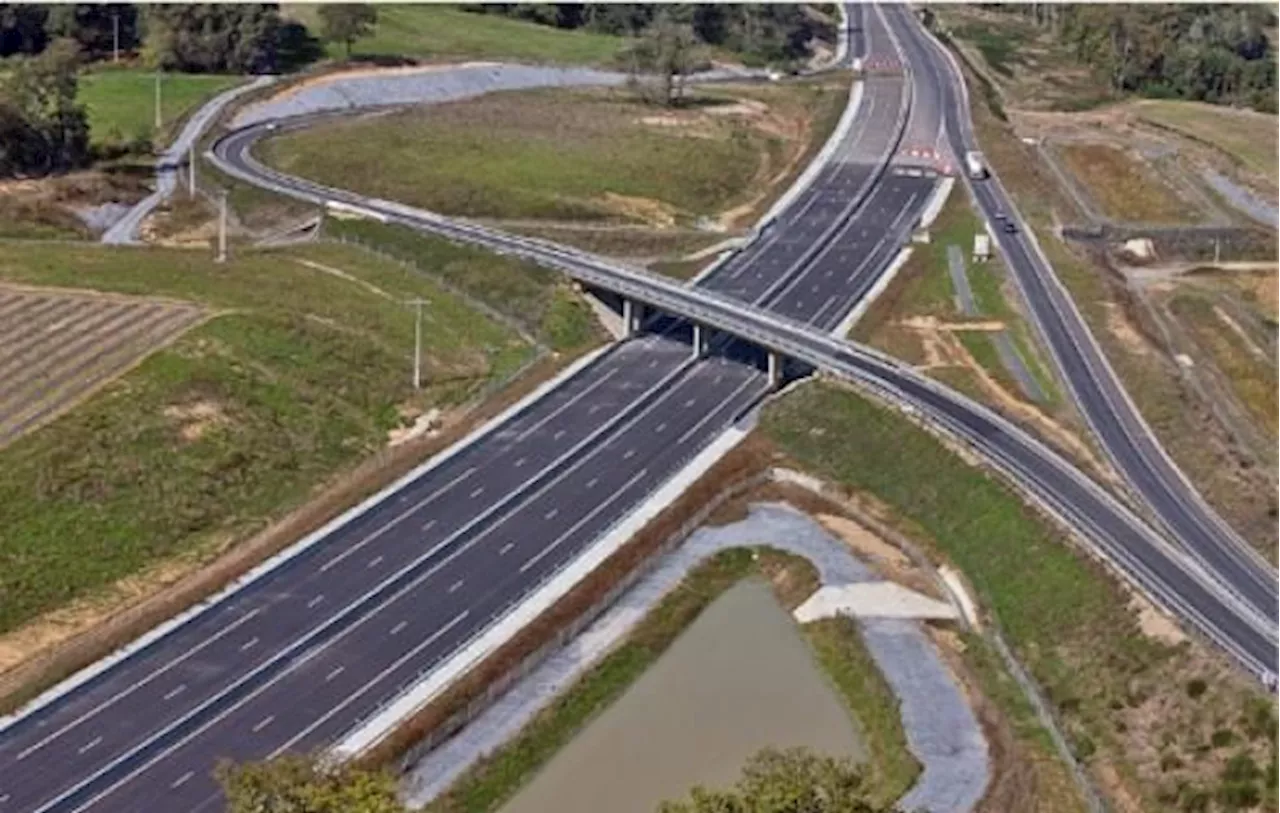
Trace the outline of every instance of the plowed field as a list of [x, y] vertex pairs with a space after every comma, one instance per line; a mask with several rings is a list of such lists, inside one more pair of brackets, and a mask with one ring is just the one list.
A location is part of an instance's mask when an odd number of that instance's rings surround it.
[[204, 317], [205, 311], [194, 306], [121, 297], [109, 297], [0, 286], [0, 447], [53, 418]]

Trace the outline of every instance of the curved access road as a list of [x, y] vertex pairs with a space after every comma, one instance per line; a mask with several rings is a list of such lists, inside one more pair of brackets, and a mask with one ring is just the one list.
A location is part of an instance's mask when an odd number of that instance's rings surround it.
[[[988, 179], [969, 182], [975, 197], [989, 223], [999, 212], [1018, 221], [1018, 232], [1010, 234], [999, 228], [991, 229], [1031, 315], [1076, 404], [1116, 468], [1143, 503], [1178, 543], [1228, 589], [1275, 623], [1280, 615], [1280, 587], [1274, 570], [1210, 508], [1157, 441], [1108, 362], [1102, 350], [993, 170]], [[901, 42], [918, 70], [928, 71], [945, 98], [942, 104], [950, 146], [958, 158], [979, 147], [973, 132], [967, 95], [959, 69], [951, 55], [918, 24], [906, 7], [893, 7], [885, 12], [910, 21], [902, 27]]]

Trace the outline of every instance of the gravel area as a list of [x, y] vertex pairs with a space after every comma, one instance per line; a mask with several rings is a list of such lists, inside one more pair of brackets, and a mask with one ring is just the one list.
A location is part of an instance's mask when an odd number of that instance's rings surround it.
[[1274, 229], [1280, 219], [1280, 210], [1273, 204], [1211, 169], [1203, 169], [1201, 174], [1208, 184], [1234, 207], [1259, 223]]
[[[508, 740], [561, 691], [603, 658], [698, 562], [725, 548], [765, 544], [808, 558], [826, 586], [875, 581], [879, 578], [842, 543], [805, 515], [783, 504], [753, 504], [747, 519], [727, 526], [700, 528], [684, 544], [667, 556], [578, 638], [555, 654], [454, 738], [419, 761], [403, 779], [402, 792], [409, 805], [421, 807], [437, 796], [470, 765]], [[860, 619], [867, 648], [898, 697], [909, 747], [923, 768], [917, 784], [899, 801], [902, 809], [949, 813], [970, 812], [981, 798], [990, 775], [987, 746], [972, 710], [918, 622], [893, 619]]]
[[[431, 66], [405, 71], [340, 75], [314, 82], [246, 107], [234, 119], [233, 126], [242, 127], [272, 119], [329, 111], [393, 105], [440, 103], [478, 96], [489, 92], [547, 87], [600, 86], [621, 86], [629, 79], [626, 73], [582, 68], [490, 63], [468, 63], [460, 65]], [[720, 69], [691, 76], [690, 82], [707, 82], [759, 78], [763, 72], [749, 69]]]

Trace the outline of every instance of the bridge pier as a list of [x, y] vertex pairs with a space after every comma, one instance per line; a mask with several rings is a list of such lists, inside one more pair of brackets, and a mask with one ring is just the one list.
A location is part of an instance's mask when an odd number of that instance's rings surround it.
[[623, 331], [625, 338], [631, 338], [635, 331], [635, 317], [633, 301], [627, 298], [623, 298], [622, 303], [622, 309]]
[[703, 327], [699, 324], [693, 323], [692, 350], [693, 359], [699, 358], [703, 355], [705, 347], [705, 340]]
[[778, 353], [774, 351], [767, 351], [767, 372], [769, 384], [771, 388], [777, 388], [781, 380], [781, 360]]

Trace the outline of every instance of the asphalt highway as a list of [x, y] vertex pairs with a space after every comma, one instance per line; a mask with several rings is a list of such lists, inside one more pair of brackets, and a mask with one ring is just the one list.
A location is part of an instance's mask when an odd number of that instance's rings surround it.
[[[1020, 227], [1015, 235], [993, 227], [995, 238], [1015, 276], [1035, 322], [1064, 377], [1075, 401], [1116, 467], [1143, 502], [1174, 537], [1227, 587], [1274, 622], [1280, 617], [1280, 591], [1275, 570], [1251, 549], [1204, 501], [1170, 459], [1139, 414], [1075, 306], [1029, 237], [1025, 224], [1019, 217]], [[945, 128], [952, 150], [961, 158], [968, 149], [978, 149], [961, 80], [949, 59], [913, 20], [901, 28], [900, 40], [913, 64], [933, 77], [929, 83], [942, 94], [937, 107], [945, 112]], [[990, 223], [998, 212], [1017, 217], [1014, 204], [993, 173], [990, 179], [971, 183], [976, 199]], [[890, 18], [909, 17], [907, 10], [897, 7], [885, 9]]]
[[[730, 360], [742, 343], [721, 341], [710, 358], [694, 361], [688, 346], [667, 335], [651, 335], [624, 343], [464, 451], [420, 476], [386, 500], [220, 604], [202, 612], [166, 636], [0, 731], [0, 811], [203, 810], [221, 804], [209, 772], [216, 758], [255, 759], [286, 749], [303, 750], [330, 743], [488, 625], [628, 512], [768, 390], [766, 378], [756, 367]], [[784, 290], [772, 298], [781, 307], [793, 301]]]

